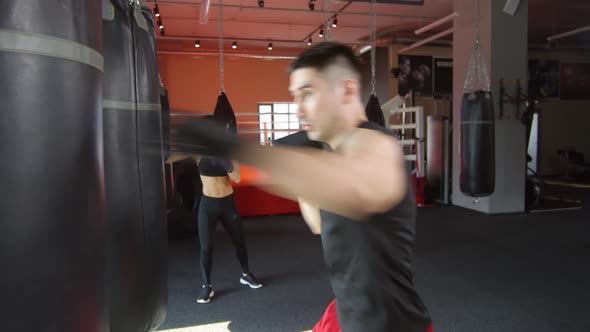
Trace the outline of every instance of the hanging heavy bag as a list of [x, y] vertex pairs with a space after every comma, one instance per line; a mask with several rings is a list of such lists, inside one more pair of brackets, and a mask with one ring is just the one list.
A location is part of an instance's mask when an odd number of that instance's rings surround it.
[[495, 119], [493, 107], [493, 100], [488, 75], [479, 42], [479, 33], [476, 33], [475, 47], [469, 63], [461, 107], [460, 132], [460, 189], [464, 194], [475, 197], [482, 197], [491, 195], [494, 191], [495, 183]]
[[[164, 193], [160, 112], [160, 94], [156, 58], [153, 19], [149, 10], [136, 3], [123, 0], [104, 0], [105, 16], [103, 22], [105, 68], [103, 92], [103, 108], [105, 207], [105, 224], [108, 231], [107, 272], [109, 284], [110, 332], [141, 332], [155, 330], [164, 320], [167, 306], [166, 231], [164, 204]], [[151, 145], [144, 142], [156, 142]]]
[[[139, 151], [138, 162], [140, 175], [144, 242], [143, 256], [145, 260], [145, 277], [144, 281], [145, 293], [144, 308], [146, 317], [145, 326], [145, 331], [156, 331], [166, 318], [168, 299], [167, 244], [167, 228], [165, 216], [165, 202], [162, 139], [161, 109], [160, 90], [156, 50], [156, 41], [154, 17], [150, 8], [139, 4], [134, 7], [133, 17], [135, 70], [136, 92], [138, 105], [137, 118], [137, 134]], [[159, 153], [150, 153], [150, 144], [141, 143], [147, 141], [158, 142], [160, 147]]]
[[385, 122], [383, 114], [378, 98], [375, 94], [372, 93], [366, 106], [365, 112], [368, 120], [381, 126], [385, 127]]
[[0, 225], [0, 250], [2, 329], [8, 331], [79, 332], [108, 332], [108, 308], [105, 279], [105, 236], [102, 171], [101, 92], [103, 73], [101, 3], [97, 1], [59, 0], [28, 1], [22, 0], [0, 1], [3, 13], [0, 25], [0, 94], [0, 150], [3, 157], [0, 166]]
[[217, 101], [213, 115], [214, 119], [220, 123], [222, 123], [233, 132], [237, 134], [237, 126], [236, 117], [232, 107], [227, 96], [225, 92], [221, 92], [218, 97]]

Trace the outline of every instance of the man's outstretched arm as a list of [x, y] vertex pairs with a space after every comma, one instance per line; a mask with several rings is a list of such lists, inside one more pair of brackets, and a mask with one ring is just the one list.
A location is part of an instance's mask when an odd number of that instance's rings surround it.
[[357, 130], [342, 147], [340, 153], [326, 153], [313, 149], [285, 147], [265, 147], [252, 144], [243, 145], [237, 152], [237, 158], [262, 170], [270, 176], [271, 185], [263, 184], [263, 189], [283, 197], [295, 200], [299, 198], [316, 203], [320, 208], [358, 220], [362, 220], [372, 214], [386, 211], [402, 200], [406, 191], [406, 174], [403, 155], [401, 149], [394, 139], [381, 133], [367, 130]]

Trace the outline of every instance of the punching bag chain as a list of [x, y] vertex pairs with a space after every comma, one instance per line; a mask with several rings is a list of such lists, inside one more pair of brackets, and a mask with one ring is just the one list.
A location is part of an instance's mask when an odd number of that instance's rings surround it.
[[331, 41], [332, 39], [331, 31], [330, 12], [331, 9], [330, 0], [325, 0], [323, 9], [325, 14], [325, 19], [324, 23], [325, 29], [325, 40], [327, 41]]
[[220, 60], [219, 58], [220, 66], [220, 88], [221, 92], [225, 92], [224, 85], [224, 61], [223, 57], [224, 53], [223, 36], [223, 18], [222, 11], [223, 13], [222, 4], [222, 0], [219, 0], [218, 11], [218, 17], [219, 17], [218, 21], [219, 43], [219, 52]]
[[486, 91], [490, 91], [490, 82], [480, 43], [480, 30], [479, 23], [480, 17], [479, 0], [476, 0], [476, 21], [475, 42], [474, 49], [469, 61], [466, 78], [464, 86], [464, 93], [470, 93], [479, 90]]
[[370, 20], [370, 33], [371, 55], [371, 94], [376, 95], [375, 87], [376, 85], [376, 77], [375, 79], [376, 73], [376, 14], [375, 10], [376, 4], [376, 0], [372, 0], [370, 6], [371, 19]]

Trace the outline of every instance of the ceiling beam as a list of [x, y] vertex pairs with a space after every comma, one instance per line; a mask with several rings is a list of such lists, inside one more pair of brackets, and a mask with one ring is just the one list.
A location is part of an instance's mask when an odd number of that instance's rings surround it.
[[428, 43], [445, 36], [454, 32], [454, 28], [449, 29], [441, 32], [424, 39], [411, 45], [401, 49], [396, 53], [400, 54], [421, 46]]
[[[257, 42], [264, 42], [266, 43], [270, 42], [277, 43], [283, 43], [302, 44], [308, 40], [291, 40], [269, 39], [243, 38], [235, 38], [223, 36], [223, 40], [234, 41]], [[200, 40], [213, 40], [218, 41], [219, 39], [218, 37], [196, 36], [192, 37], [182, 36], [157, 36], [157, 40], [187, 40], [191, 41]], [[364, 43], [352, 42], [343, 42], [344, 44], [353, 45], [360, 45]]]
[[[348, 15], [359, 16], [363, 16], [367, 17], [372, 15], [368, 12], [355, 12], [345, 11], [341, 12], [337, 11], [324, 11], [320, 10], [312, 11], [306, 8], [300, 8], [302, 9], [294, 8], [274, 7], [264, 6], [264, 7], [240, 5], [226, 4], [221, 5], [217, 3], [215, 4], [211, 3], [211, 6], [220, 6], [224, 8], [251, 9], [251, 10], [296, 12], [321, 15], [332, 14], [337, 14], [340, 16]], [[160, 8], [163, 5], [175, 5], [184, 6], [201, 7], [201, 2], [189, 2], [167, 1], [158, 0], [157, 2], [153, 0], [149, 0], [145, 3], [157, 4]], [[405, 19], [417, 19], [436, 20], [436, 17], [412, 15], [389, 14], [383, 13], [376, 13], [375, 15], [379, 17], [385, 17]]]
[[[224, 56], [229, 57], [260, 59], [292, 60], [296, 59], [298, 55], [287, 55], [273, 54], [251, 53], [224, 53]], [[219, 52], [205, 51], [157, 51], [157, 55], [180, 56], [198, 56], [215, 57], [219, 57]]]

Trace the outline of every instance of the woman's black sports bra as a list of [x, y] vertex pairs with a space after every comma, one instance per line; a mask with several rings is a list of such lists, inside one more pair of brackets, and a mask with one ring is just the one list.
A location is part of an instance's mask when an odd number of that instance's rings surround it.
[[206, 157], [201, 157], [199, 164], [199, 173], [204, 176], [218, 177], [223, 176], [227, 176], [229, 172], [233, 171], [233, 165], [230, 161], [226, 160]]

